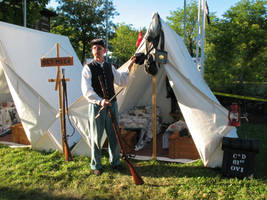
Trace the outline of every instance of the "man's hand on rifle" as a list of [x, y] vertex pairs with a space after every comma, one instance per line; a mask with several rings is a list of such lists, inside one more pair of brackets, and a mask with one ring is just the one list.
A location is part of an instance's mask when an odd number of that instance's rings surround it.
[[107, 99], [102, 99], [100, 102], [100, 106], [104, 107], [108, 107], [106, 106], [110, 107], [111, 105], [110, 101]]

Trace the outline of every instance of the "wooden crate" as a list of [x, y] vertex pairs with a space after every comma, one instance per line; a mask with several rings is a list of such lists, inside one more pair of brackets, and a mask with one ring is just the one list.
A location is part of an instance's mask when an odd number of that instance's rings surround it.
[[21, 144], [30, 145], [30, 143], [26, 135], [23, 127], [21, 123], [17, 124], [11, 126], [12, 137], [12, 141], [15, 143]]
[[122, 128], [121, 128], [122, 144], [126, 154], [130, 154], [133, 153], [135, 146], [137, 143], [137, 132], [130, 130], [126, 130]]
[[[128, 154], [133, 153], [135, 146], [137, 143], [137, 132], [135, 131], [129, 130], [125, 130], [121, 125], [120, 127], [121, 139], [122, 145], [124, 149], [126, 154]], [[103, 148], [108, 148], [108, 138], [107, 138], [104, 143]]]
[[194, 143], [191, 137], [181, 137], [178, 131], [176, 131], [170, 136], [169, 141], [169, 157], [173, 159], [181, 158], [190, 159], [198, 159], [199, 157], [199, 155]]

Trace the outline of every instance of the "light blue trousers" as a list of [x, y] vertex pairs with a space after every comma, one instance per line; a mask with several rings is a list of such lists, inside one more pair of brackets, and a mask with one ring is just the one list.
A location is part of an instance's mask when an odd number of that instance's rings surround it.
[[[91, 169], [95, 170], [96, 169], [100, 169], [102, 168], [101, 157], [101, 140], [105, 129], [108, 139], [108, 144], [109, 158], [110, 162], [113, 167], [119, 165], [120, 163], [120, 150], [116, 137], [112, 124], [112, 121], [109, 115], [108, 110], [107, 108], [103, 109], [100, 115], [96, 120], [95, 117], [98, 113], [100, 108], [102, 108], [98, 105], [94, 104], [89, 104], [89, 127], [91, 143]], [[118, 109], [117, 102], [112, 102], [111, 105], [112, 103], [111, 109], [114, 116], [118, 119]]]

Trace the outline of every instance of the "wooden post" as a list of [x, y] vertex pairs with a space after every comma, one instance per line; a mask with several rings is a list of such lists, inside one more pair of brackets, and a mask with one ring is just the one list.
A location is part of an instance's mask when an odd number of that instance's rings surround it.
[[72, 160], [71, 153], [70, 153], [67, 141], [66, 131], [65, 112], [66, 114], [64, 96], [64, 88], [62, 92], [62, 85], [64, 80], [64, 84], [70, 79], [65, 79], [64, 74], [63, 75], [63, 79], [62, 79], [60, 70], [61, 66], [68, 66], [73, 65], [73, 57], [60, 57], [60, 44], [56, 42], [56, 49], [57, 57], [55, 58], [41, 58], [41, 67], [44, 67], [57, 66], [57, 74], [56, 79], [50, 79], [47, 81], [52, 82], [56, 82], [55, 86], [55, 90], [58, 90], [59, 98], [59, 106], [60, 122], [61, 130], [62, 142], [62, 146], [63, 152], [65, 156], [65, 160], [68, 161]]
[[[61, 131], [62, 141], [62, 146], [64, 155], [66, 155], [65, 152], [64, 142], [63, 135], [64, 134], [63, 127], [64, 126], [63, 121], [63, 113], [62, 108], [63, 104], [62, 99], [62, 93], [60, 84], [61, 80], [61, 77], [60, 66], [57, 66], [57, 77], [56, 79], [55, 90], [58, 90], [59, 100], [59, 106], [60, 122]], [[60, 56], [60, 44], [58, 43], [56, 43], [57, 54], [57, 58], [61, 57]]]
[[[58, 90], [59, 98], [59, 103], [60, 121], [61, 128], [62, 144], [63, 152], [65, 156], [65, 160], [68, 161], [72, 160], [69, 150], [68, 145], [66, 139], [65, 119], [64, 121], [65, 117], [64, 115], [63, 117], [63, 112], [65, 115], [65, 111], [63, 111], [63, 98], [62, 94], [61, 79], [61, 75], [60, 66], [57, 66], [57, 77], [56, 81], [55, 90], [59, 89]], [[61, 57], [60, 56], [60, 44], [58, 43], [56, 44], [57, 54], [57, 58]]]
[[152, 103], [153, 111], [152, 115], [153, 123], [153, 148], [152, 159], [155, 160], [156, 160], [157, 151], [155, 150], [157, 150], [156, 145], [157, 147], [157, 118], [156, 101], [156, 95], [157, 87], [156, 89], [157, 84], [156, 77], [155, 75], [153, 76], [152, 77], [153, 86]]

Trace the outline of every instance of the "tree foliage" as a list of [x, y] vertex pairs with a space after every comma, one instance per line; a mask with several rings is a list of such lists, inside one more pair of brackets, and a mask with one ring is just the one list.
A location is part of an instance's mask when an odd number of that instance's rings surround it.
[[[224, 18], [212, 24], [212, 29], [207, 35], [207, 44], [208, 42], [205, 76], [206, 79], [213, 88], [217, 90], [231, 90], [236, 93], [242, 93], [242, 90], [244, 82], [262, 82], [267, 81], [267, 72], [266, 68], [267, 58], [267, 40], [266, 7], [266, 0], [242, 0], [231, 8], [224, 14]], [[238, 87], [233, 88], [233, 84]]]
[[115, 29], [115, 36], [111, 41], [110, 39], [110, 43], [112, 46], [112, 56], [114, 56], [115, 57], [117, 61], [116, 64], [121, 65], [124, 63], [135, 53], [136, 49], [136, 42], [138, 37], [139, 31], [135, 30], [131, 25], [127, 25], [123, 23], [122, 24], [118, 24], [118, 25]]
[[[197, 35], [197, 18], [198, 14], [197, 3], [196, 1], [193, 1], [186, 5], [186, 36], [185, 43], [191, 56], [194, 56], [194, 50], [196, 43], [194, 39]], [[177, 10], [173, 11], [170, 12], [170, 16], [168, 17], [167, 18], [167, 22], [173, 30], [175, 30], [179, 35], [183, 37], [184, 35], [184, 9], [178, 8]]]
[[[23, 22], [24, 16], [24, 1], [22, 0], [4, 0], [0, 2], [0, 21], [4, 21], [10, 23], [18, 25], [24, 25], [24, 20]], [[45, 8], [46, 5], [48, 4], [49, 0], [37, 0], [33, 1], [27, 0], [26, 3], [27, 13], [26, 11], [27, 27], [33, 28], [35, 25], [36, 20], [40, 19], [40, 11]]]
[[[177, 10], [173, 11], [170, 12], [170, 16], [167, 17], [167, 24], [177, 33], [181, 36], [184, 37], [184, 28], [186, 29], [185, 38], [185, 43], [191, 56], [194, 57], [196, 56], [196, 40], [198, 33], [198, 21], [197, 23], [198, 15], [198, 4], [195, 0], [191, 0], [186, 6], [186, 18], [185, 16], [186, 23], [186, 27], [184, 27], [184, 8], [178, 8]], [[215, 15], [212, 13], [210, 13], [210, 18], [212, 22], [215, 18]], [[209, 26], [206, 26], [206, 31], [209, 31]], [[202, 20], [200, 17], [200, 25], [202, 24]]]
[[[58, 16], [55, 20], [52, 25], [52, 32], [68, 36], [77, 54], [81, 60], [83, 62], [87, 57], [91, 55], [90, 42], [92, 39], [101, 37], [105, 38], [106, 26], [105, 21], [106, 17], [106, 13], [105, 0], [84, 0], [80, 1], [66, 0], [58, 0], [59, 6], [57, 9]], [[116, 13], [112, 1], [108, 1], [108, 16], [113, 17]]]

